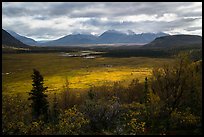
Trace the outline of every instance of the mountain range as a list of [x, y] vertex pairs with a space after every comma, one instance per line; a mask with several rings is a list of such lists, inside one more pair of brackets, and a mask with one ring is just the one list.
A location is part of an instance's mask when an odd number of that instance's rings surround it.
[[163, 36], [165, 36], [170, 35], [162, 32], [158, 33], [149, 33], [135, 34], [133, 31], [129, 30], [128, 29], [128, 33], [126, 33], [114, 30], [110, 30], [106, 31], [100, 35], [98, 36], [93, 35], [89, 34], [73, 34], [67, 35], [58, 39], [46, 42], [38, 42], [30, 38], [28, 38], [24, 36], [22, 36], [10, 30], [7, 31], [14, 37], [25, 44], [39, 46], [67, 46], [72, 45], [91, 44], [109, 44], [128, 43], [132, 43], [143, 44], [148, 43], [154, 40], [155, 38]]
[[113, 30], [110, 30], [105, 32], [99, 36], [96, 36], [88, 34], [74, 34], [65, 36], [56, 40], [50, 41], [39, 42], [27, 37], [23, 36], [11, 31], [6, 31], [2, 29], [2, 46], [5, 47], [27, 48], [31, 48], [35, 45], [51, 46], [55, 47], [62, 46], [77, 45], [81, 45], [83, 48], [83, 44], [105, 44], [112, 44], [116, 43], [120, 46], [119, 42], [124, 44], [121, 44], [127, 47], [128, 43], [138, 43], [132, 45], [136, 45], [139, 43], [148, 43], [139, 47], [150, 48], [156, 48], [183, 47], [187, 47], [191, 46], [196, 47], [202, 47], [202, 36], [194, 35], [169, 35], [165, 33], [150, 33], [136, 34], [130, 30], [128, 34]]

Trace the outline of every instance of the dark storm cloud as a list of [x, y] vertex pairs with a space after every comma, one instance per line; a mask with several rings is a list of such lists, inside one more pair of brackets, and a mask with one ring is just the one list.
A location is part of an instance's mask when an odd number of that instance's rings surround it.
[[19, 7], [14, 8], [12, 7], [7, 7], [9, 8], [4, 8], [6, 9], [2, 10], [2, 14], [6, 16], [12, 17], [21, 16], [25, 16], [28, 11], [26, 10], [28, 9], [23, 9]]
[[[113, 29], [126, 31], [128, 27], [129, 28], [130, 26], [130, 28], [135, 26], [136, 24], [137, 23], [126, 21], [121, 22], [117, 21], [104, 21], [106, 22], [101, 21], [98, 19], [91, 19], [89, 20], [82, 23], [82, 24], [86, 26], [91, 26], [89, 27], [93, 26], [101, 28], [105, 26], [110, 26], [106, 28], [109, 29]], [[121, 28], [125, 28], [124, 30]]]
[[[117, 29], [125, 28], [126, 31], [128, 27], [129, 29], [134, 28], [134, 30], [137, 30], [137, 28], [145, 30], [145, 32], [149, 32], [153, 31], [155, 32], [162, 31], [166, 31], [171, 28], [180, 27], [184, 27], [184, 28], [189, 26], [189, 25], [193, 24], [193, 22], [201, 18], [186, 18], [188, 19], [181, 18], [183, 19], [174, 20], [176, 21], [171, 21], [171, 23], [164, 21], [160, 21], [156, 22], [152, 21], [143, 21], [137, 22], [125, 21], [121, 22], [115, 21], [111, 21], [103, 22], [98, 19], [91, 19], [82, 23], [85, 25], [95, 26], [99, 27], [106, 26], [112, 26], [112, 28], [119, 28]], [[194, 28], [198, 28], [202, 29], [202, 27], [192, 27]], [[186, 30], [188, 30], [187, 28]]]
[[202, 3], [184, 2], [126, 2], [128, 3], [120, 2], [38, 2], [40, 3], [32, 2], [2, 2], [2, 24], [3, 28], [15, 31], [18, 33], [33, 37], [33, 38], [42, 39], [44, 38], [49, 39], [57, 38], [57, 37], [77, 32], [82, 33], [93, 33], [100, 34], [108, 29], [116, 29], [124, 31], [128, 30], [132, 30], [136, 32], [136, 33], [165, 31], [171, 33], [171, 31], [178, 32], [183, 33], [181, 32], [190, 33], [195, 32], [194, 30], [201, 35], [202, 29]]
[[[87, 2], [81, 3], [77, 2], [75, 3], [71, 2], [61, 3], [45, 3], [41, 2], [43, 3], [30, 3], [30, 5], [26, 3], [25, 5], [23, 2], [22, 6], [12, 6], [12, 4], [5, 8], [3, 6], [3, 14], [7, 15], [8, 16], [30, 16], [38, 14], [46, 15], [50, 17], [56, 16], [60, 16], [81, 17], [93, 17], [110, 16], [108, 17], [119, 16], [131, 15], [146, 14], [150, 15], [154, 14], [161, 15], [165, 13], [171, 12], [172, 13], [176, 13], [177, 11], [175, 7], [183, 6], [184, 7], [186, 6], [187, 8], [191, 10], [192, 9], [187, 7], [193, 4], [185, 2], [181, 3], [165, 2], [158, 3], [154, 2], [139, 2], [131, 3], [129, 2], [125, 3], [123, 2], [113, 3]], [[190, 14], [194, 12], [190, 11]], [[187, 12], [189, 11], [184, 11]], [[180, 14], [179, 12], [178, 15]]]

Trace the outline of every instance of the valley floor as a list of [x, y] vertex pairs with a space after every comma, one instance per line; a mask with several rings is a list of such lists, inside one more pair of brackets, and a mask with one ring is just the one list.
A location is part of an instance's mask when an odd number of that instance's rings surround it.
[[29, 54], [23, 53], [25, 54], [2, 54], [2, 74], [3, 84], [2, 82], [3, 90], [3, 94], [11, 94], [28, 92], [31, 88], [31, 75], [34, 68], [40, 71], [43, 76], [45, 81], [45, 85], [48, 86], [50, 91], [60, 91], [65, 83], [66, 79], [69, 81], [69, 87], [72, 89], [87, 89], [92, 86], [96, 86], [101, 85], [105, 83], [112, 83], [118, 81], [120, 81], [125, 84], [129, 83], [133, 78], [139, 78], [140, 82], [144, 81], [144, 78], [151, 75], [152, 68], [157, 66], [161, 66], [166, 63], [171, 63], [174, 59], [166, 58], [153, 58], [141, 57], [121, 58], [117, 58], [99, 57], [92, 59], [83, 58], [79, 57], [72, 57], [60, 56], [60, 53], [34, 54], [35, 53]]
[[[182, 134], [201, 134], [202, 108], [202, 60], [196, 61], [192, 61], [184, 55], [180, 57], [174, 58], [124, 57], [105, 57], [98, 55], [93, 58], [85, 58], [81, 56], [69, 57], [71, 56], [61, 56], [62, 53], [32, 53], [10, 54], [2, 54], [2, 130], [3, 134], [8, 135], [68, 135], [146, 135], [155, 135], [171, 134], [175, 135]], [[43, 109], [43, 114], [36, 118], [35, 112], [40, 112], [33, 109]], [[49, 88], [45, 92], [46, 96], [41, 90], [43, 86]], [[47, 100], [49, 106], [43, 107], [47, 104], [43, 101]], [[43, 76], [44, 81], [39, 82], [42, 78], [39, 73]], [[36, 69], [40, 72], [38, 73], [32, 69]], [[28, 95], [32, 88], [32, 94]], [[33, 105], [40, 103], [37, 107]], [[47, 98], [44, 100], [43, 96]]]

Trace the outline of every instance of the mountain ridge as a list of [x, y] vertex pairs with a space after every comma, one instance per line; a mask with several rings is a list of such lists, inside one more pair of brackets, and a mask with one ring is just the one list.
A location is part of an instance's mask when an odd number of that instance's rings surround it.
[[67, 35], [55, 40], [43, 43], [42, 45], [45, 46], [65, 46], [81, 44], [108, 44], [125, 43], [146, 43], [150, 42], [156, 38], [161, 36], [165, 36], [170, 34], [162, 33], [146, 33], [138, 34], [132, 33], [131, 35], [126, 33], [114, 30], [108, 30], [101, 34], [102, 35], [97, 36], [90, 34], [71, 34]]
[[143, 45], [145, 45], [141, 47], [153, 48], [156, 47], [160, 47], [160, 48], [177, 46], [188, 45], [198, 45], [202, 44], [202, 37], [197, 35], [190, 35], [182, 34], [174, 35], [170, 35], [166, 33], [161, 32], [155, 33], [143, 33], [137, 34], [134, 32], [130, 30], [127, 31], [127, 33], [115, 30], [107, 30], [100, 35], [98, 36], [90, 34], [69, 34], [55, 40], [53, 40], [42, 42], [38, 42], [30, 38], [25, 37], [18, 34], [12, 31], [9, 31], [13, 37], [15, 36], [20, 42], [25, 41], [22, 43], [28, 43], [25, 45], [45, 46], [51, 46], [55, 47], [60, 46], [74, 46], [79, 45], [81, 46], [89, 44], [119, 44], [121, 43], [125, 45], [126, 44], [135, 43]]
[[2, 46], [7, 47], [23, 48], [29, 48], [30, 46], [23, 43], [8, 33], [6, 30], [2, 29]]
[[193, 46], [201, 47], [202, 45], [202, 36], [196, 35], [179, 34], [177, 35], [172, 35], [159, 37], [154, 40], [151, 42], [143, 46], [143, 47], [156, 48], [163, 48], [176, 47], [191, 46], [195, 45]]
[[34, 40], [34, 39], [26, 37], [27, 36], [23, 36], [11, 30], [6, 30], [8, 33], [23, 43], [27, 45], [29, 45], [33, 46], [38, 44], [37, 41]]

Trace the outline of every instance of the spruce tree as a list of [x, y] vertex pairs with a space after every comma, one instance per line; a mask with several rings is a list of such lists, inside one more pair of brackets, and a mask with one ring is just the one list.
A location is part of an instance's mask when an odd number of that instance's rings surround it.
[[45, 90], [46, 91], [48, 87], [44, 87], [43, 84], [44, 84], [43, 79], [43, 77], [38, 70], [34, 69], [33, 70], [33, 74], [31, 75], [33, 84], [32, 83], [33, 88], [32, 89], [29, 93], [30, 97], [29, 96], [28, 100], [32, 100], [31, 106], [32, 108], [32, 116], [33, 120], [39, 119], [40, 117], [41, 115], [43, 119], [45, 121], [49, 120], [48, 119], [48, 111], [49, 105], [47, 99], [46, 100], [47, 95], [45, 94]]

